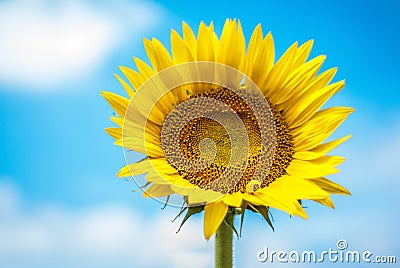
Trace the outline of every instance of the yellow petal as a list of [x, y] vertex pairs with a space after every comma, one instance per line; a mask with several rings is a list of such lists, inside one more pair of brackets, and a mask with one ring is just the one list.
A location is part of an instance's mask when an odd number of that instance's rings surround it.
[[313, 149], [308, 151], [301, 151], [295, 152], [294, 157], [295, 159], [306, 160], [312, 160], [322, 156], [326, 154], [348, 139], [353, 135], [347, 135], [347, 136], [322, 144], [319, 145]]
[[139, 162], [125, 166], [119, 170], [116, 176], [120, 178], [135, 176], [141, 174], [148, 172], [148, 164], [145, 162], [143, 162], [147, 160], [144, 160]]
[[309, 150], [314, 148], [321, 143], [335, 131], [337, 127], [341, 124], [354, 109], [346, 107], [331, 107], [318, 112], [311, 117], [312, 118], [302, 125], [290, 131], [293, 136], [294, 145], [297, 151]]
[[174, 63], [177, 64], [194, 61], [194, 58], [189, 47], [187, 45], [175, 30], [172, 30], [170, 35], [171, 49], [173, 57]]
[[262, 192], [269, 192], [274, 195], [278, 198], [283, 193], [287, 193], [281, 197], [283, 199], [295, 200], [306, 199], [323, 199], [329, 196], [329, 194], [313, 183], [307, 180], [300, 177], [285, 175], [277, 179], [273, 182], [267, 187], [258, 189], [255, 193]]
[[116, 176], [120, 178], [134, 176], [151, 172], [155, 172], [161, 174], [166, 174], [168, 175], [177, 173], [177, 170], [172, 167], [166, 160], [161, 158], [157, 159], [153, 159], [147, 158], [145, 159], [140, 161], [136, 163], [134, 163], [127, 165], [120, 169]]
[[232, 207], [240, 207], [242, 202], [242, 194], [238, 192], [231, 194], [226, 194], [223, 199], [223, 202], [228, 205]]
[[326, 103], [329, 98], [340, 90], [344, 87], [344, 80], [332, 84], [310, 94], [305, 94], [297, 100], [297, 102], [285, 111], [285, 117], [291, 127], [294, 128], [304, 123], [309, 119]]
[[150, 171], [146, 176], [146, 180], [147, 180], [150, 182], [158, 184], [170, 184], [175, 183], [176, 180], [183, 179], [177, 174], [168, 174]]
[[227, 66], [230, 59], [230, 56], [232, 52], [228, 54], [229, 47], [231, 42], [233, 41], [232, 38], [236, 22], [233, 24], [232, 20], [226, 19], [224, 26], [221, 33], [219, 47], [217, 53], [217, 57], [216, 61], [223, 64], [227, 64]]
[[319, 177], [321, 178], [316, 178], [310, 179], [308, 180], [318, 185], [322, 189], [332, 194], [338, 194], [351, 195], [351, 193], [344, 187], [325, 178]]
[[264, 205], [264, 201], [260, 199], [257, 195], [253, 194], [245, 193], [242, 196], [243, 200], [245, 200], [255, 205]]
[[326, 198], [327, 199], [312, 200], [326, 206], [331, 208], [334, 209], [334, 204], [330, 197]]
[[280, 96], [281, 90], [284, 83], [287, 77], [292, 70], [292, 65], [296, 52], [297, 46], [297, 42], [295, 42], [282, 56], [278, 61], [273, 67], [266, 78], [265, 84], [262, 88], [265, 92], [266, 95], [272, 103], [277, 103]]
[[299, 98], [307, 94], [309, 95], [316, 91], [317, 91], [324, 87], [328, 85], [328, 83], [332, 80], [335, 75], [337, 71], [337, 68], [332, 68], [315, 77], [310, 81], [306, 84], [302, 85], [302, 87], [297, 87], [296, 90], [292, 90], [289, 95], [289, 99], [285, 102], [285, 106], [281, 108], [285, 111], [290, 109], [291, 106], [297, 103]]
[[125, 119], [123, 123], [123, 130], [122, 135], [123, 133], [124, 138], [134, 138], [143, 139], [148, 142], [151, 143], [161, 146], [160, 143], [161, 128], [157, 125], [151, 122], [152, 121], [147, 121], [146, 126], [144, 126], [136, 122], [135, 122]]
[[271, 33], [268, 33], [262, 42], [258, 49], [259, 50], [253, 53], [255, 54], [253, 59], [249, 57], [247, 60], [247, 65], [249, 69], [245, 70], [246, 75], [250, 77], [265, 94], [265, 86], [266, 80], [273, 66], [275, 57], [274, 53], [274, 43], [273, 38]]
[[[134, 91], [139, 89], [143, 82], [144, 82], [143, 77], [142, 75], [128, 67], [123, 66], [119, 66], [119, 68], [131, 84], [135, 90]], [[129, 92], [128, 94], [130, 98], [132, 98], [134, 94], [134, 92]]]
[[314, 40], [310, 39], [312, 40], [310, 40], [306, 42], [297, 49], [295, 57], [293, 64], [294, 68], [295, 68], [303, 64], [307, 59], [311, 51], [313, 44]]
[[220, 41], [218, 47], [217, 58], [217, 62], [230, 66], [239, 70], [243, 69], [244, 56], [245, 52], [245, 42], [244, 37], [241, 26], [240, 21], [236, 22], [236, 20], [226, 20], [224, 27], [221, 34]]
[[169, 185], [159, 184], [153, 184], [143, 192], [143, 197], [152, 197], [150, 198], [166, 196], [170, 195], [174, 193], [171, 189]]
[[142, 60], [138, 58], [134, 57], [134, 59], [133, 59], [137, 68], [141, 75], [143, 75], [144, 80], [143, 82], [151, 77], [155, 74], [155, 71], [146, 63]]
[[245, 65], [244, 72], [247, 76], [251, 77], [252, 72], [254, 63], [259, 52], [259, 49], [263, 40], [263, 36], [262, 31], [261, 24], [258, 24], [254, 30], [250, 39], [250, 41], [248, 45], [247, 52], [245, 58]]
[[209, 32], [209, 34], [211, 38], [213, 44], [214, 50], [217, 48], [219, 41], [218, 37], [214, 30], [214, 25], [212, 21], [209, 26], [208, 25], [207, 29]]
[[329, 194], [313, 183], [299, 177], [284, 175], [273, 182], [267, 187], [258, 189], [255, 193], [257, 197], [263, 200], [263, 205], [273, 207], [287, 212], [292, 215], [298, 215], [304, 218], [308, 218], [304, 210], [299, 203], [298, 200], [306, 199], [315, 200], [324, 199], [330, 196]]
[[128, 118], [123, 118], [112, 116], [111, 119], [114, 123], [116, 123], [121, 129], [121, 139], [123, 134], [124, 137], [134, 137], [142, 139], [144, 138], [148, 142], [156, 144], [160, 143], [161, 127], [150, 121], [146, 122], [145, 126], [136, 122], [126, 119]]
[[115, 139], [119, 139], [122, 138], [122, 130], [121, 128], [111, 127], [109, 128], [105, 128], [105, 130], [109, 135]]
[[275, 208], [286, 212], [294, 216], [294, 215], [298, 215], [306, 219], [308, 217], [307, 216], [304, 210], [298, 202], [299, 201], [292, 199], [294, 198], [282, 198], [282, 192], [280, 193], [281, 197], [277, 196], [278, 193], [274, 191], [258, 191], [254, 194], [262, 200], [264, 205], [267, 206]]
[[293, 159], [290, 164], [286, 169], [286, 170], [289, 175], [302, 177], [305, 178], [315, 178], [325, 176], [331, 174], [337, 173], [339, 170], [334, 167], [340, 164], [346, 160], [342, 157], [336, 156], [323, 156], [314, 160], [304, 160]]
[[197, 53], [197, 60], [202, 61], [215, 61], [215, 54], [213, 42], [211, 33], [203, 22], [201, 22], [199, 26], [198, 33], [198, 39], [197, 44], [198, 48]]
[[[191, 183], [186, 179], [185, 179], [177, 173], [175, 174], [166, 174], [169, 181], [173, 182], [173, 184], [171, 184], [171, 190], [172, 188], [175, 192], [179, 193], [180, 190], [188, 189], [192, 189], [196, 188], [199, 189], [197, 185]], [[183, 196], [188, 194], [181, 194]], [[163, 175], [164, 177], [164, 174]], [[175, 187], [177, 188], [174, 188]]]
[[319, 199], [323, 199], [329, 196], [327, 192], [307, 180], [298, 177], [290, 176], [286, 175], [276, 180], [277, 183], [278, 184], [272, 187], [278, 187], [282, 189], [284, 188], [288, 189], [285, 191], [289, 192], [292, 197], [297, 200], [306, 199], [315, 200]]
[[213, 203], [220, 200], [224, 195], [218, 192], [211, 190], [206, 190], [196, 187], [190, 192], [190, 194], [188, 197], [188, 203], [189, 205], [200, 204], [209, 203]]
[[[137, 116], [141, 116], [140, 120], [144, 123], [147, 119], [161, 126], [163, 123], [166, 116], [174, 107], [179, 101], [178, 97], [173, 94], [173, 92], [169, 91], [165, 83], [166, 81], [160, 76], [154, 76], [149, 80], [143, 84], [139, 91], [135, 94], [135, 98], [132, 99], [132, 103], [128, 117], [131, 121], [141, 121], [135, 118]], [[138, 67], [143, 63], [137, 60]], [[142, 66], [146, 66], [144, 63]]]
[[291, 72], [286, 79], [285, 83], [282, 87], [282, 89], [279, 93], [279, 97], [274, 104], [276, 105], [282, 103], [286, 101], [293, 95], [292, 91], [297, 91], [298, 88], [304, 88], [308, 84], [309, 84], [312, 79], [319, 70], [325, 60], [325, 56], [322, 55], [315, 58], [300, 66]]
[[126, 110], [129, 104], [129, 99], [126, 98], [114, 93], [110, 92], [102, 91], [101, 94], [107, 101], [114, 110], [119, 116], [124, 117], [126, 112]]
[[208, 241], [211, 237], [217, 230], [220, 225], [224, 219], [228, 210], [228, 205], [221, 201], [213, 203], [207, 204], [206, 203], [204, 210], [204, 236]]
[[114, 74], [114, 75], [123, 87], [126, 92], [130, 98], [131, 97], [132, 97], [134, 93], [134, 91], [121, 77], [116, 74]]
[[128, 149], [132, 150], [151, 157], [157, 158], [164, 157], [164, 153], [163, 151], [160, 143], [154, 143], [146, 141], [139, 137], [124, 136], [124, 137], [115, 141], [114, 144], [122, 147]]
[[110, 119], [121, 128], [123, 127], [124, 122], [124, 118], [119, 117], [115, 116], [111, 116]]
[[173, 65], [173, 63], [169, 53], [167, 50], [158, 39], [154, 38], [151, 41], [147, 39], [144, 39], [144, 46], [148, 57], [151, 63], [155, 70], [160, 71]]
[[195, 36], [191, 28], [184, 22], [182, 22], [183, 40], [186, 45], [186, 46], [191, 51], [191, 55], [196, 62], [197, 58], [197, 41]]

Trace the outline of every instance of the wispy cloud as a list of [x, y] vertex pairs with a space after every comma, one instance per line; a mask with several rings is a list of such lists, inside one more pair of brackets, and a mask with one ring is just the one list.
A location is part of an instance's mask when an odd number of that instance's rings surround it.
[[348, 144], [342, 145], [338, 150], [346, 156], [348, 161], [343, 166], [343, 172], [335, 175], [341, 177], [346, 177], [346, 184], [357, 189], [374, 191], [379, 190], [388, 190], [388, 193], [399, 193], [400, 180], [398, 180], [398, 175], [400, 168], [398, 158], [398, 154], [400, 150], [400, 122], [398, 116], [393, 116], [383, 123], [374, 118], [369, 118], [369, 114], [365, 112], [361, 115], [357, 116], [356, 120], [359, 122], [368, 122], [368, 127], [363, 126], [353, 127], [355, 133], [352, 139], [348, 141]]
[[163, 15], [162, 7], [151, 2], [132, 2], [125, 0], [114, 1], [111, 6], [102, 3], [65, 0], [55, 2], [42, 0], [36, 1], [26, 1], [17, 0], [0, 2], [0, 84], [15, 86], [28, 90], [48, 90], [53, 89], [69, 80], [77, 80], [91, 73], [102, 64], [110, 52], [124, 41], [126, 37], [133, 38], [158, 23]]
[[41, 205], [31, 207], [20, 198], [15, 188], [10, 184], [0, 183], [0, 267], [145, 267], [210, 267], [212, 262], [211, 255], [212, 243], [204, 240], [202, 233], [202, 226], [200, 220], [194, 219], [182, 229], [180, 233], [176, 234], [178, 222], [172, 224], [173, 214], [165, 211], [161, 214], [153, 218], [147, 217], [130, 208], [117, 205], [112, 205], [93, 207], [86, 209], [73, 210], [60, 207]]
[[[193, 219], [176, 235], [177, 223], [169, 223], [174, 215], [165, 210], [154, 218], [128, 207], [117, 205], [100, 206], [78, 210], [54, 206], [34, 205], [32, 210], [26, 210], [28, 203], [20, 198], [14, 184], [0, 185], [0, 266], [30, 267], [34, 264], [41, 267], [124, 267], [128, 266], [165, 267], [209, 267], [212, 263], [212, 242], [205, 242], [202, 235], [202, 218]], [[349, 197], [339, 196], [333, 197], [337, 209], [332, 210], [310, 201], [304, 202], [309, 217], [308, 221], [298, 218], [291, 218], [286, 214], [273, 210], [276, 231], [272, 232], [260, 216], [251, 216], [251, 212], [246, 214], [242, 238], [236, 242], [235, 251], [237, 267], [266, 267], [269, 263], [260, 263], [257, 259], [257, 253], [266, 246], [273, 250], [315, 250], [319, 252], [331, 248], [335, 249], [338, 238], [347, 240], [350, 250], [370, 250], [379, 255], [396, 255], [400, 248], [399, 231], [395, 217], [400, 212], [398, 175], [400, 168], [396, 161], [400, 143], [399, 124], [395, 120], [388, 126], [370, 119], [369, 124], [376, 127], [368, 132], [369, 136], [357, 134], [350, 140], [337, 149], [336, 153], [345, 155], [349, 161], [342, 165], [343, 172], [333, 175], [331, 179], [347, 186], [353, 195]], [[288, 264], [274, 263], [274, 267], [287, 267]], [[363, 123], [366, 119], [361, 116], [357, 119]], [[359, 267], [356, 263], [344, 267]]]

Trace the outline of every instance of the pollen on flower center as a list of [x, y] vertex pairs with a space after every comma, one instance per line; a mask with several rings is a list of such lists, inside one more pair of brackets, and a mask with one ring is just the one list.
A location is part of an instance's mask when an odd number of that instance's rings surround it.
[[[219, 116], [227, 119], [223, 125], [215, 120], [202, 116], [187, 121], [182, 127], [178, 124], [169, 124], [163, 127], [164, 133], [178, 133], [178, 139], [180, 156], [172, 153], [173, 145], [170, 138], [164, 140], [163, 149], [169, 163], [176, 168], [178, 172], [183, 178], [204, 189], [209, 189], [223, 193], [246, 192], [249, 182], [253, 180], [258, 165], [265, 165], [269, 163], [270, 167], [269, 171], [261, 180], [257, 187], [265, 187], [273, 181], [283, 175], [291, 160], [294, 153], [292, 139], [287, 125], [276, 108], [270, 106], [272, 113], [271, 118], [267, 120], [268, 124], [274, 125], [276, 139], [275, 144], [275, 151], [268, 156], [267, 163], [260, 163], [262, 140], [261, 130], [257, 118], [247, 103], [240, 97], [232, 91], [223, 87], [217, 87], [190, 96], [190, 100], [201, 99], [209, 99], [219, 101], [230, 107], [243, 124], [248, 140], [248, 154], [244, 162], [238, 161], [232, 172], [229, 170], [232, 160], [236, 158], [233, 154], [233, 144], [245, 146], [245, 144], [234, 142], [228, 131], [237, 128], [237, 123], [229, 112], [216, 106], [212, 107]], [[198, 161], [205, 158], [207, 165], [200, 161], [195, 168], [189, 169], [182, 167], [182, 163]], [[241, 175], [237, 179], [235, 171], [243, 167]], [[228, 173], [228, 179], [221, 180], [221, 175]], [[210, 109], [210, 107], [201, 107], [198, 109]], [[173, 120], [179, 120], [178, 116]]]

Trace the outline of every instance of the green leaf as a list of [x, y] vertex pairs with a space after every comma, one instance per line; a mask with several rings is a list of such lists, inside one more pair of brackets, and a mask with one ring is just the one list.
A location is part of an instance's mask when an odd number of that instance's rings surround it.
[[204, 210], [204, 206], [198, 206], [194, 207], [190, 207], [188, 208], [188, 212], [186, 214], [179, 227], [179, 228], [176, 233], [178, 233], [183, 225], [189, 218], [191, 216], [195, 214], [199, 213]]

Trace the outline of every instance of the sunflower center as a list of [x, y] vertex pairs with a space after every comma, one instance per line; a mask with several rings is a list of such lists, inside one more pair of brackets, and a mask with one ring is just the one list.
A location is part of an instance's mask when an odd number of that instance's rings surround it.
[[[259, 181], [253, 190], [259, 187], [265, 187], [278, 178], [285, 174], [285, 170], [292, 159], [294, 153], [292, 139], [288, 127], [281, 114], [275, 107], [270, 106], [271, 116], [266, 115], [268, 128], [275, 130], [275, 150], [271, 151], [267, 158], [263, 157], [262, 148], [264, 143], [262, 133], [263, 129], [260, 125], [254, 112], [254, 107], [261, 107], [260, 102], [252, 108], [239, 96], [234, 92], [223, 87], [213, 87], [212, 89], [190, 96], [190, 100], [210, 100], [217, 101], [212, 103], [213, 113], [219, 115], [212, 117], [200, 116], [189, 119], [181, 125], [177, 124], [169, 124], [163, 127], [163, 132], [167, 138], [163, 139], [163, 149], [168, 161], [178, 172], [183, 178], [204, 189], [209, 189], [223, 193], [246, 192], [250, 181], [255, 179]], [[257, 169], [261, 166], [268, 166], [270, 170], [261, 178], [257, 177]], [[180, 155], [176, 154], [172, 149], [174, 147], [171, 141], [175, 139], [178, 144]], [[190, 168], [184, 167], [187, 162], [196, 163], [194, 167]], [[198, 110], [211, 109], [200, 105], [195, 108]], [[182, 114], [178, 114], [171, 121], [178, 121]], [[237, 155], [245, 154], [244, 160]], [[223, 103], [219, 107], [216, 102]], [[223, 118], [223, 120], [216, 120], [216, 118]], [[242, 136], [246, 136], [245, 140]]]

